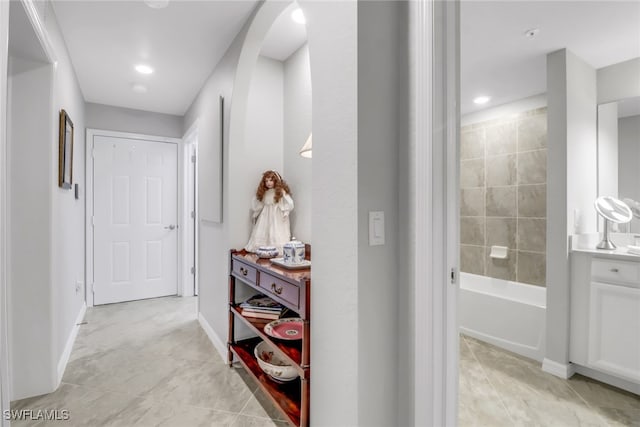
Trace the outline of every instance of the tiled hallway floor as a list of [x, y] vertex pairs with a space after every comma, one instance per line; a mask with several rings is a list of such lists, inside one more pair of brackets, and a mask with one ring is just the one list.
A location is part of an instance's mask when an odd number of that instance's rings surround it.
[[85, 318], [86, 324], [81, 327], [60, 387], [52, 394], [12, 402], [12, 409], [51, 410], [56, 409], [69, 411], [70, 420], [54, 422], [13, 421], [12, 426], [27, 426], [57, 424], [67, 426], [234, 426], [287, 426], [252, 381], [239, 369], [230, 369], [223, 361], [196, 320], [196, 298], [167, 297], [119, 304], [107, 305], [88, 309]]
[[[172, 426], [181, 427], [204, 426], [285, 426], [279, 415], [254, 384], [241, 370], [227, 367], [196, 320], [196, 298], [163, 298], [102, 306], [89, 309], [79, 333], [60, 388], [52, 394], [13, 402], [12, 409], [49, 410], [69, 410], [70, 420], [54, 422], [14, 421], [12, 426], [30, 426], [56, 424], [66, 426]], [[488, 427], [515, 426], [640, 426], [640, 397], [613, 388], [577, 375], [567, 381], [542, 372], [539, 364], [464, 335], [460, 341], [460, 388], [459, 425]]]
[[459, 398], [459, 426], [466, 426], [546, 426], [640, 426], [640, 397], [576, 374], [570, 380], [563, 380], [542, 371], [539, 363], [519, 356], [467, 336], [461, 336], [460, 343]]

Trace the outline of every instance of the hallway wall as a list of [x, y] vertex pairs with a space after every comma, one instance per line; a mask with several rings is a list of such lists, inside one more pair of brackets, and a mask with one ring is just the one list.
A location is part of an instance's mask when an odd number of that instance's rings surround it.
[[[75, 199], [73, 190], [63, 190], [58, 187], [58, 154], [55, 148], [51, 161], [52, 167], [52, 183], [54, 190], [52, 213], [53, 235], [52, 234], [53, 254], [52, 262], [53, 270], [53, 291], [52, 306], [55, 314], [54, 341], [54, 367], [56, 371], [56, 387], [60, 381], [70, 353], [74, 332], [77, 331], [76, 321], [84, 305], [85, 266], [84, 262], [85, 248], [84, 244], [85, 186], [85, 106], [84, 99], [52, 6], [47, 2], [47, 9], [44, 20], [46, 30], [51, 40], [57, 61], [53, 87], [53, 110], [55, 129], [58, 130], [58, 117], [60, 109], [65, 109], [73, 121], [74, 125], [73, 182], [80, 185], [79, 199]], [[58, 138], [57, 134], [52, 137], [54, 147], [58, 147]], [[76, 293], [76, 285], [80, 285], [80, 290]]]
[[295, 207], [291, 214], [291, 229], [292, 235], [301, 241], [312, 244], [311, 226], [312, 204], [311, 196], [313, 160], [299, 155], [299, 151], [311, 132], [312, 107], [312, 94], [308, 45], [304, 44], [284, 62], [284, 117], [283, 172], [293, 194]]
[[[41, 394], [50, 391], [54, 388], [52, 370], [53, 346], [50, 330], [40, 326], [52, 324], [51, 300], [53, 296], [51, 263], [52, 249], [50, 216], [51, 188], [49, 163], [52, 152], [47, 136], [50, 130], [49, 122], [42, 119], [49, 114], [49, 102], [51, 67], [45, 63], [12, 57], [9, 61], [9, 77], [8, 152], [9, 248], [9, 343], [12, 380], [12, 398]], [[33, 157], [33, 152], [41, 152], [45, 155]]]
[[[83, 311], [84, 291], [84, 169], [84, 101], [54, 14], [49, 3], [39, 3], [37, 10], [56, 65], [29, 67], [42, 75], [38, 81], [51, 81], [44, 89], [38, 82], [20, 81], [28, 76], [23, 69], [13, 68], [12, 130], [26, 145], [21, 145], [20, 139], [8, 141], [10, 151], [15, 150], [10, 160], [12, 170], [19, 174], [12, 176], [12, 198], [9, 202], [14, 223], [10, 222], [11, 235], [10, 264], [18, 275], [10, 282], [9, 297], [10, 334], [15, 340], [10, 344], [13, 380], [13, 399], [51, 392], [58, 386], [71, 349], [78, 316]], [[59, 110], [65, 108], [74, 124], [73, 183], [80, 183], [80, 200], [75, 200], [73, 190], [65, 190], [58, 187], [58, 136]], [[34, 90], [40, 90], [42, 100], [28, 94]], [[38, 275], [36, 280], [29, 279], [27, 270]], [[22, 8], [22, 3], [14, 2], [11, 7]], [[41, 116], [34, 116], [40, 107]], [[14, 65], [18, 68], [20, 60], [16, 60]], [[19, 154], [30, 147], [32, 151]], [[32, 130], [40, 133], [28, 135]], [[38, 186], [30, 190], [29, 185]]]
[[[226, 354], [227, 308], [227, 286], [229, 249], [234, 246], [230, 243], [230, 223], [234, 218], [229, 207], [230, 193], [235, 186], [230, 181], [233, 175], [229, 167], [229, 128], [234, 76], [243, 41], [247, 31], [248, 23], [236, 37], [223, 57], [214, 69], [185, 115], [183, 126], [184, 133], [197, 122], [198, 136], [198, 199], [199, 207], [198, 216], [199, 298], [199, 315], [202, 322], [210, 328], [209, 332], [212, 340], [221, 354]], [[220, 141], [219, 96], [225, 97], [224, 110], [224, 141]]]
[[86, 127], [94, 129], [118, 131], [123, 132], [138, 133], [148, 135], [180, 138], [184, 135], [183, 128], [183, 117], [174, 115], [151, 112], [87, 102], [85, 105], [86, 111]]

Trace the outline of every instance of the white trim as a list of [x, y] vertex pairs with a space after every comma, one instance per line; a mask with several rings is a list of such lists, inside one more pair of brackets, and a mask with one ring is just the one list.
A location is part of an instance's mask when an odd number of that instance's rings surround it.
[[543, 371], [564, 379], [567, 379], [574, 375], [575, 371], [574, 365], [571, 363], [564, 364], [556, 362], [547, 358], [543, 358], [542, 369]]
[[[180, 148], [182, 140], [178, 138], [123, 132], [88, 128], [86, 129], [85, 172], [85, 298], [87, 307], [94, 307], [94, 295], [93, 291], [94, 281], [93, 256], [93, 231], [92, 218], [94, 213], [93, 208], [93, 162], [94, 136], [103, 136], [160, 142], [175, 143]], [[182, 246], [180, 243], [181, 236], [179, 227], [178, 241], [177, 262], [178, 267], [177, 274], [177, 283], [176, 293], [180, 294], [182, 286], [181, 274], [179, 269], [181, 264], [182, 252], [181, 254]], [[178, 196], [177, 202], [178, 212], [178, 221], [181, 221], [180, 196], [180, 189], [183, 177], [180, 176], [180, 168], [178, 163]], [[178, 162], [180, 162], [180, 154], [178, 154]]]
[[[57, 65], [57, 58], [51, 40], [39, 15], [35, 6], [36, 2], [32, 0], [21, 0], [23, 7], [43, 50], [49, 62], [55, 66]], [[42, 3], [44, 7], [50, 7], [49, 3]]]
[[[9, 10], [10, 6], [9, 2], [0, 1], [0, 307], [0, 410], [4, 411], [10, 409], [9, 387], [11, 383], [8, 365], [8, 334], [7, 273], [7, 212], [7, 161], [6, 157], [7, 151], [7, 115], [8, 111], [7, 88], [8, 64]], [[0, 417], [0, 426], [5, 427], [10, 426], [10, 421]]]
[[87, 306], [83, 302], [83, 304], [79, 311], [73, 328], [69, 336], [63, 352], [59, 360], [57, 367], [57, 373], [56, 390], [60, 384], [62, 380], [63, 375], [67, 365], [78, 333], [82, 322], [86, 313]]
[[[197, 215], [197, 193], [195, 188], [197, 180], [195, 177], [196, 164], [190, 160], [192, 157], [196, 157], [198, 136], [196, 122], [190, 128], [182, 138], [183, 142], [182, 150], [184, 154], [183, 161], [183, 199], [180, 207], [182, 214], [182, 219], [180, 227], [183, 231], [181, 240], [183, 245], [182, 256], [182, 265], [180, 273], [182, 276], [182, 296], [195, 296], [195, 284], [196, 276], [191, 274], [191, 267], [194, 267], [197, 273], [197, 254], [195, 249], [197, 226], [197, 219], [194, 215], [194, 235], [190, 235], [190, 213], [193, 209], [194, 214]], [[194, 260], [189, 259], [189, 247], [194, 246]], [[193, 194], [193, 207], [190, 203], [190, 193]]]
[[458, 2], [435, 2], [431, 0], [422, 0], [410, 3], [412, 51], [414, 55], [412, 74], [412, 116], [413, 120], [412, 141], [414, 162], [412, 166], [414, 182], [410, 195], [415, 201], [412, 211], [416, 239], [413, 247], [414, 315], [414, 426], [457, 425], [458, 332], [457, 327], [457, 279], [450, 285], [450, 269], [458, 270], [458, 144], [457, 139], [459, 116], [457, 99], [459, 91], [458, 50], [458, 25], [459, 13]]
[[414, 97], [413, 101], [414, 126], [413, 133], [414, 163], [412, 168], [415, 176], [415, 183], [411, 191], [415, 204], [412, 214], [416, 237], [413, 263], [414, 267], [413, 278], [415, 288], [414, 301], [414, 396], [414, 426], [432, 426], [433, 402], [433, 395], [432, 391], [433, 377], [432, 369], [434, 353], [432, 344], [433, 340], [433, 326], [429, 315], [433, 300], [429, 278], [426, 284], [422, 279], [431, 277], [432, 253], [428, 243], [431, 237], [432, 212], [431, 207], [432, 194], [430, 178], [427, 174], [431, 160], [430, 146], [432, 141], [429, 131], [431, 127], [431, 95], [432, 47], [430, 30], [433, 22], [433, 4], [427, 0], [409, 3], [412, 21], [412, 35], [415, 58], [412, 80]]
[[[443, 243], [446, 248], [446, 258], [444, 265], [445, 300], [443, 305], [445, 312], [443, 316], [445, 347], [443, 362], [445, 366], [444, 382], [445, 388], [442, 394], [445, 398], [444, 407], [444, 421], [446, 426], [456, 426], [458, 421], [459, 350], [458, 305], [460, 268], [459, 205], [460, 144], [459, 139], [460, 117], [460, 9], [458, 1], [437, 2], [438, 7], [443, 8], [444, 18], [442, 19], [444, 27], [440, 35], [441, 41], [436, 40], [436, 44], [442, 51], [442, 74], [445, 84], [435, 84], [445, 88], [445, 93], [442, 99], [444, 103], [445, 136], [442, 145], [444, 152], [443, 164], [446, 164], [446, 172], [443, 177], [446, 181], [445, 188], [446, 193], [444, 202], [446, 206], [443, 213], [446, 224], [445, 238]], [[455, 276], [452, 280], [450, 275], [453, 271]]]
[[221, 358], [227, 363], [227, 354], [228, 350], [226, 345], [215, 332], [211, 326], [204, 317], [202, 313], [198, 313], [198, 320], [201, 326], [207, 335], [214, 347], [218, 352]]

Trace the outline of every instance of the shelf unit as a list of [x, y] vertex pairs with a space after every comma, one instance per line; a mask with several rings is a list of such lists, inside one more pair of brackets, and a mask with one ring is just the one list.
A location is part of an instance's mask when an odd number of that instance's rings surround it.
[[[309, 427], [310, 359], [310, 268], [289, 270], [271, 263], [268, 259], [260, 259], [256, 255], [243, 251], [230, 250], [229, 302], [229, 322], [228, 361], [230, 366], [236, 359], [250, 376], [255, 379], [259, 386], [287, 419], [292, 426], [301, 427]], [[296, 316], [303, 319], [303, 336], [301, 340], [290, 341], [274, 339], [264, 332], [264, 326], [272, 320], [246, 317], [242, 315], [236, 300], [236, 286], [247, 286], [279, 302], [290, 310], [286, 317]], [[254, 356], [254, 347], [262, 341], [266, 341], [283, 358], [296, 368], [299, 377], [295, 380], [287, 383], [278, 383], [261, 370]], [[235, 325], [237, 321], [242, 322], [257, 336], [249, 339], [235, 340]], [[311, 249], [307, 247], [307, 260]]]

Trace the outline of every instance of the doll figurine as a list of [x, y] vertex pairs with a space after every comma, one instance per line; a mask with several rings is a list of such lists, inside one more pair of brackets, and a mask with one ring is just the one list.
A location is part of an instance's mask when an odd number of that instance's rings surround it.
[[289, 214], [294, 207], [294, 203], [291, 197], [288, 185], [276, 171], [268, 170], [263, 174], [255, 195], [252, 200], [251, 207], [254, 224], [249, 240], [245, 247], [248, 252], [255, 252], [260, 246], [275, 246], [282, 255], [282, 246], [291, 239]]

